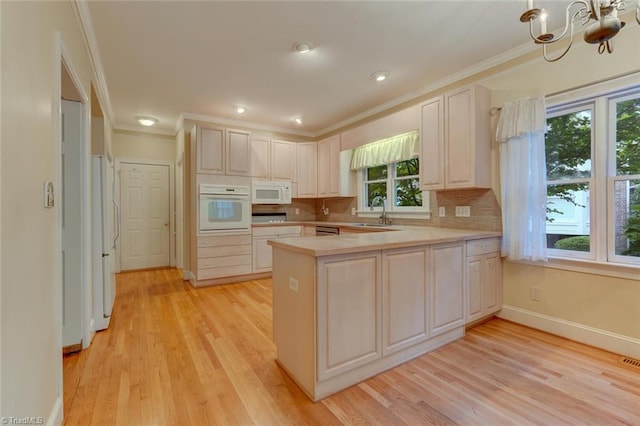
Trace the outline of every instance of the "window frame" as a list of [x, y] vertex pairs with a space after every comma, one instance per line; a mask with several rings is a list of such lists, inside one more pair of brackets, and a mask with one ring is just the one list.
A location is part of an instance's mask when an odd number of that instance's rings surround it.
[[595, 211], [595, 207], [593, 192], [595, 177], [596, 152], [595, 147], [595, 128], [596, 104], [594, 100], [583, 101], [555, 107], [547, 107], [546, 119], [553, 118], [587, 110], [591, 110], [591, 127], [590, 156], [591, 165], [590, 170], [590, 177], [571, 178], [547, 180], [546, 186], [555, 185], [587, 183], [589, 190], [589, 205], [587, 206], [589, 217], [589, 226], [590, 248], [589, 252], [576, 251], [551, 248], [547, 248], [548, 255], [552, 257], [583, 259], [596, 260], [596, 254], [595, 248], [597, 245], [593, 242], [596, 229], [596, 221], [597, 215]]
[[[561, 268], [572, 270], [573, 266], [566, 262], [577, 261], [595, 265], [610, 265], [614, 267], [635, 269], [640, 267], [640, 257], [619, 255], [615, 255], [615, 223], [613, 199], [614, 195], [613, 186], [616, 180], [640, 179], [640, 174], [616, 176], [616, 106], [618, 102], [640, 97], [640, 85], [638, 81], [638, 74], [635, 73], [624, 77], [583, 87], [570, 91], [547, 97], [547, 118], [562, 111], [569, 111], [571, 108], [593, 103], [591, 160], [592, 160], [590, 192], [591, 219], [590, 226], [590, 256], [586, 257], [578, 252], [548, 248], [549, 259], [557, 265], [565, 265]], [[607, 267], [608, 275], [616, 275]], [[603, 267], [597, 267], [598, 272]]]
[[[419, 170], [416, 175], [402, 176], [397, 176], [397, 164], [400, 162], [395, 162], [387, 164], [387, 175], [386, 179], [367, 180], [367, 172], [368, 168], [364, 168], [357, 171], [358, 199], [358, 215], [365, 217], [378, 217], [382, 211], [382, 206], [376, 206], [372, 208], [368, 206], [368, 195], [366, 189], [367, 183], [386, 182], [387, 193], [386, 196], [386, 213], [395, 218], [415, 218], [419, 215], [421, 219], [430, 217], [429, 202], [429, 191], [421, 189], [423, 205], [420, 207], [413, 206], [409, 207], [395, 205], [395, 201], [397, 194], [396, 181], [414, 179], [420, 179]], [[392, 196], [390, 199], [390, 192]]]

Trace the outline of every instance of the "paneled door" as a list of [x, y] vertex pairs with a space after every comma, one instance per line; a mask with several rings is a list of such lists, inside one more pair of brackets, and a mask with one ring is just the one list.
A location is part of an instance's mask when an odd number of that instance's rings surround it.
[[120, 252], [121, 270], [128, 270], [170, 266], [170, 170], [169, 165], [121, 163], [120, 176], [121, 224], [121, 238], [122, 243]]

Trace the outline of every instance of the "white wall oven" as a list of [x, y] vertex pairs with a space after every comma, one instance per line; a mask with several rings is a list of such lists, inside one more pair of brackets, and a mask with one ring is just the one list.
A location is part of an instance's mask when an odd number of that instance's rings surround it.
[[249, 186], [216, 185], [210, 184], [201, 184], [199, 187], [199, 231], [206, 233], [250, 233], [251, 221], [251, 194]]

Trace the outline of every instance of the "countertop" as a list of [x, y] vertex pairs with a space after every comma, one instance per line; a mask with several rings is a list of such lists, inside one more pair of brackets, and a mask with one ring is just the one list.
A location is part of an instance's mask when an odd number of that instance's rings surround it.
[[[477, 239], [501, 236], [501, 232], [491, 231], [455, 229], [446, 228], [417, 226], [391, 225], [383, 227], [367, 227], [357, 226], [352, 223], [318, 222], [285, 222], [286, 225], [301, 224], [319, 224], [344, 227], [352, 227], [361, 231], [365, 229], [372, 231], [331, 236], [289, 237], [268, 241], [271, 246], [315, 257], [358, 252], [406, 247]], [[385, 229], [389, 232], [378, 232]]]

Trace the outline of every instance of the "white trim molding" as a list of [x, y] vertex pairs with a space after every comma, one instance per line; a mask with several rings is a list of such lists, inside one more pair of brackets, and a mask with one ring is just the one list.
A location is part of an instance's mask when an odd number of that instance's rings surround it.
[[62, 424], [63, 416], [63, 412], [62, 399], [59, 395], [55, 401], [51, 411], [46, 421], [46, 426], [58, 426]]
[[502, 310], [496, 315], [500, 318], [524, 325], [572, 340], [606, 350], [615, 353], [635, 358], [640, 358], [640, 339], [625, 336], [582, 324], [508, 305], [503, 305]]

